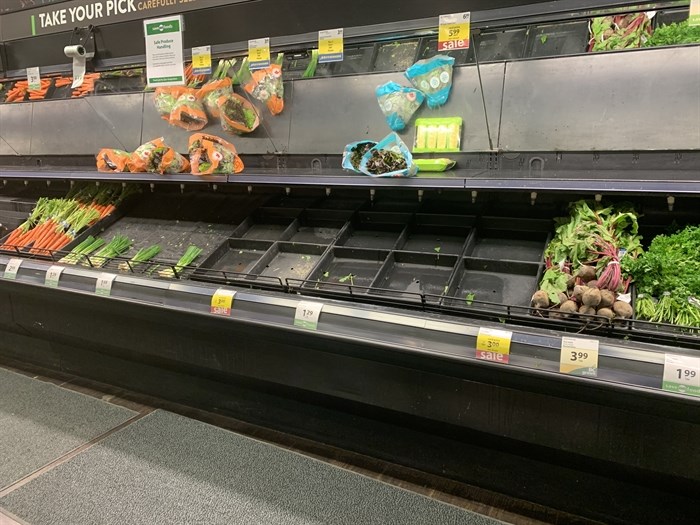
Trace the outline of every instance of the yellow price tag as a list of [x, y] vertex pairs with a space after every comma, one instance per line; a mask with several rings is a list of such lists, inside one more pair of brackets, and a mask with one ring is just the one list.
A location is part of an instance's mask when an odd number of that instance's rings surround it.
[[597, 377], [599, 349], [599, 340], [570, 337], [562, 337], [560, 360], [560, 372], [573, 375], [578, 375], [592, 377]]
[[218, 289], [211, 298], [210, 313], [215, 315], [230, 316], [236, 291], [222, 289]]
[[249, 69], [259, 69], [268, 67], [270, 64], [270, 38], [262, 38], [260, 39], [249, 40], [248, 44], [249, 50]]
[[470, 12], [464, 12], [462, 13], [440, 15], [439, 20], [438, 47], [438, 51], [445, 51], [468, 48], [470, 44]]
[[318, 63], [324, 63], [342, 61], [344, 57], [344, 41], [343, 39], [344, 31], [342, 27], [337, 29], [319, 31], [319, 40], [318, 44], [319, 56]]
[[512, 337], [512, 332], [504, 330], [486, 328], [481, 327], [477, 336], [476, 349], [476, 355], [477, 359], [499, 362], [509, 364], [509, 356]]
[[700, 0], [691, 0], [689, 14], [689, 26], [700, 26]]
[[212, 65], [211, 54], [211, 46], [192, 47], [192, 70], [194, 75], [202, 75], [211, 74], [212, 70], [211, 65]]

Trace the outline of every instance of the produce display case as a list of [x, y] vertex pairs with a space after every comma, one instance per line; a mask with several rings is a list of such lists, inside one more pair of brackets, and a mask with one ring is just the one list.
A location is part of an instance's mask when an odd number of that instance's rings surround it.
[[[700, 459], [687, 450], [700, 435], [700, 398], [689, 389], [674, 391], [668, 387], [669, 358], [699, 359], [700, 339], [697, 329], [641, 320], [544, 314], [531, 303], [548, 267], [544, 254], [571, 202], [631, 203], [646, 247], [655, 235], [700, 222], [700, 110], [697, 106], [700, 54], [698, 44], [587, 54], [589, 13], [612, 8], [589, 1], [577, 11], [563, 13], [549, 5], [520, 5], [473, 13], [474, 49], [449, 52], [456, 58], [451, 96], [440, 109], [421, 108], [414, 117], [462, 117], [464, 124], [455, 169], [404, 178], [376, 178], [341, 170], [343, 146], [357, 140], [379, 140], [390, 132], [375, 96], [374, 88], [391, 80], [408, 85], [402, 72], [416, 60], [436, 55], [436, 20], [415, 20], [346, 29], [346, 60], [319, 67], [307, 78], [316, 34], [274, 37], [272, 51], [283, 53], [284, 111], [275, 117], [249, 95], [262, 114], [262, 125], [248, 136], [227, 135], [213, 118], [203, 130], [233, 142], [246, 166], [241, 173], [212, 175], [96, 172], [92, 156], [103, 146], [131, 151], [157, 136], [185, 155], [190, 133], [170, 125], [155, 112], [152, 93], [139, 93], [142, 76], [115, 77], [116, 84], [97, 84], [101, 96], [0, 105], [0, 220], [11, 232], [39, 196], [64, 196], [73, 184], [117, 183], [138, 186], [139, 192], [115, 214], [82, 233], [108, 240], [121, 233], [134, 241], [129, 251], [99, 268], [66, 264], [56, 289], [45, 284], [46, 273], [68, 250], [47, 255], [0, 252], [1, 329], [0, 357], [71, 371], [188, 403], [218, 406], [218, 401], [187, 387], [165, 389], [155, 379], [161, 370], [300, 399], [399, 420], [438, 435], [467, 431], [531, 448], [561, 466], [664, 485], [686, 497], [700, 485]], [[568, 373], [560, 366], [570, 338], [596, 341], [598, 358], [594, 377]], [[485, 328], [508, 333], [508, 353], [490, 352], [481, 347]], [[315, 330], [297, 324], [297, 309], [307, 303], [323, 304]], [[145, 265], [124, 266], [139, 249], [157, 243], [162, 250]], [[214, 45], [215, 58], [243, 57], [242, 42]], [[253, 412], [243, 400], [226, 401], [224, 411], [244, 418]], [[226, 316], [213, 303], [221, 289], [236, 293]], [[178, 259], [190, 244], [203, 250], [192, 263], [178, 269]], [[96, 281], [103, 273], [114, 277], [108, 297], [96, 293]], [[415, 133], [412, 120], [399, 136], [412, 146]], [[91, 331], [74, 330], [89, 312]], [[83, 124], [65, 132], [66, 115]], [[131, 55], [127, 63], [136, 70], [144, 65]], [[320, 436], [352, 449], [340, 437]], [[658, 19], [672, 6], [662, 2]], [[166, 279], [158, 269], [174, 269]]]

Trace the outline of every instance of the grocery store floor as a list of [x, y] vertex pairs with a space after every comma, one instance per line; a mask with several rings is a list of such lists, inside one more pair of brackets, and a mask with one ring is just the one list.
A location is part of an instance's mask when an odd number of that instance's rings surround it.
[[[484, 524], [591, 523], [576, 517], [396, 465], [215, 414], [151, 398], [74, 377], [36, 369], [29, 371], [0, 365], [0, 525], [98, 524], [221, 523], [265, 524], [338, 523]], [[539, 515], [544, 521], [525, 516]]]

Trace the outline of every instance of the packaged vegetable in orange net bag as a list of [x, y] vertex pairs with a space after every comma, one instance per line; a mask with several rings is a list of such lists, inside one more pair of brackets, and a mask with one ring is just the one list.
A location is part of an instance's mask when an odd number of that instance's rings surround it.
[[221, 138], [216, 136], [199, 133], [191, 136], [189, 140], [189, 152], [191, 164], [191, 173], [197, 175], [222, 174], [239, 173], [244, 169], [244, 165], [238, 154], [234, 145]]
[[123, 150], [102, 148], [96, 156], [97, 166], [98, 171], [103, 172], [129, 172], [128, 164], [131, 154]]
[[197, 100], [196, 89], [186, 88], [176, 101], [170, 114], [169, 121], [171, 125], [177, 126], [190, 131], [200, 130], [207, 125], [208, 119], [204, 110], [202, 103]]
[[130, 171], [134, 172], [167, 173], [171, 174], [189, 171], [190, 167], [189, 161], [183, 156], [167, 145], [162, 137], [160, 137], [142, 145], [131, 154], [128, 164]]
[[201, 87], [197, 93], [197, 97], [203, 104], [209, 115], [213, 118], [219, 118], [220, 112], [217, 102], [221, 96], [229, 95], [233, 93], [232, 88], [232, 83], [231, 78], [227, 77], [219, 80], [212, 80]]
[[251, 72], [251, 79], [244, 84], [244, 89], [258, 100], [265, 103], [270, 112], [274, 115], [281, 113], [284, 108], [284, 87], [282, 79], [282, 69], [280, 65], [276, 64], [272, 64], [266, 68]]
[[166, 120], [170, 120], [170, 115], [178, 99], [187, 88], [183, 86], [178, 86], [174, 87], [162, 87], [156, 88], [154, 96], [154, 104], [159, 115]]
[[243, 97], [235, 93], [220, 97], [217, 102], [220, 112], [222, 128], [226, 131], [241, 134], [253, 132], [259, 126], [260, 118], [256, 108], [247, 100]]

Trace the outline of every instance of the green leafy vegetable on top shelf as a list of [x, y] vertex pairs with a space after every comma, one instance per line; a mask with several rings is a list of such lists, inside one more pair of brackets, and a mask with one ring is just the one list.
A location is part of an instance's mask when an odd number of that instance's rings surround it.
[[146, 248], [140, 249], [128, 262], [124, 261], [119, 264], [119, 271], [130, 271], [142, 264], [149, 261], [160, 253], [161, 249], [160, 245], [153, 245]]
[[600, 17], [593, 18], [590, 23], [590, 33], [589, 50], [596, 51], [615, 50], [641, 47], [651, 35], [651, 21], [645, 13], [636, 13], [634, 14]]
[[552, 305], [560, 303], [559, 293], [567, 290], [567, 283], [570, 276], [557, 267], [553, 267], [547, 270], [546, 270], [540, 283], [540, 290], [546, 292]]
[[648, 250], [628, 265], [640, 294], [636, 306], [637, 316], [648, 320], [686, 326], [700, 327], [700, 227], [690, 227], [671, 235], [660, 235], [654, 238]]
[[690, 26], [687, 20], [682, 22], [669, 24], [656, 28], [651, 37], [644, 43], [644, 47], [650, 47], [685, 44], [696, 43], [700, 42], [700, 26]]
[[545, 34], [544, 34], [540, 36], [540, 40], [541, 44], [545, 44], [548, 38], [549, 37]]

